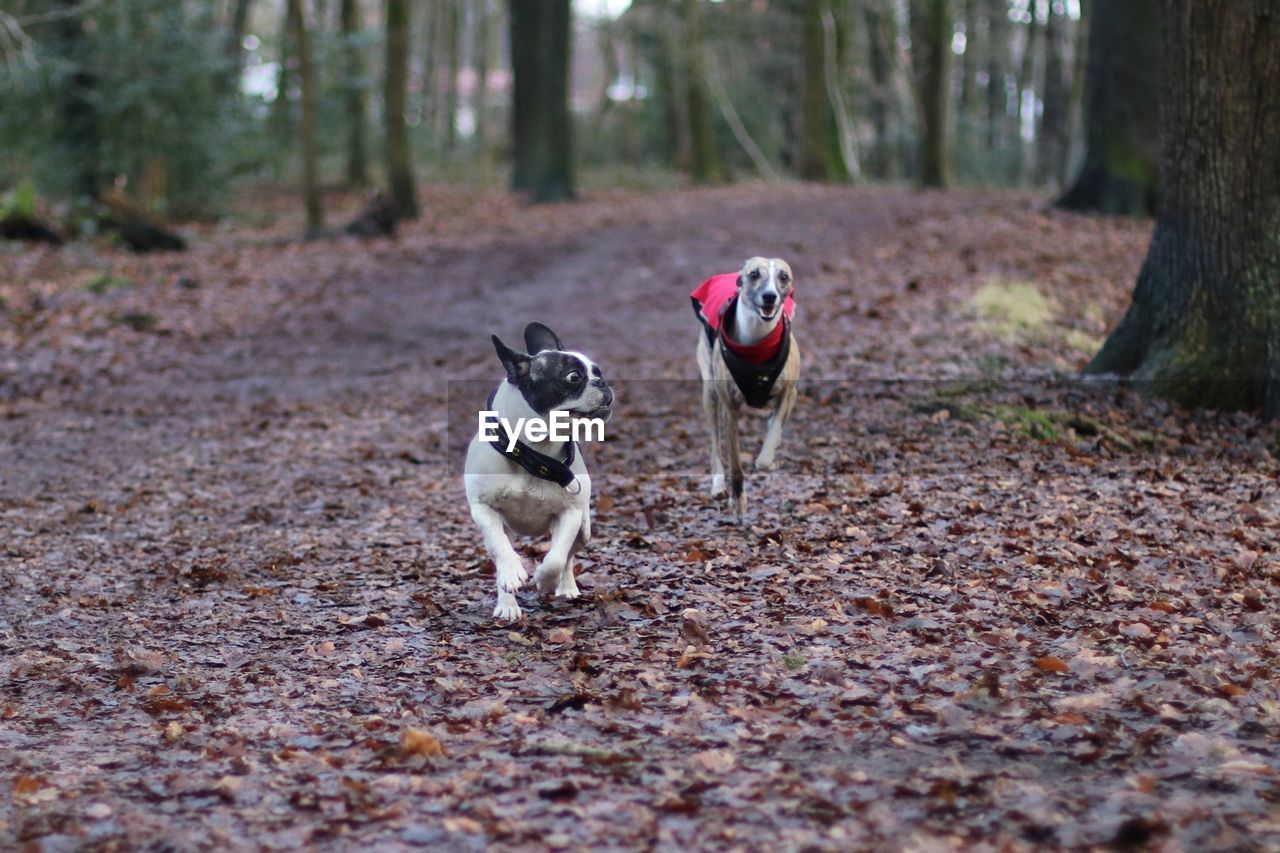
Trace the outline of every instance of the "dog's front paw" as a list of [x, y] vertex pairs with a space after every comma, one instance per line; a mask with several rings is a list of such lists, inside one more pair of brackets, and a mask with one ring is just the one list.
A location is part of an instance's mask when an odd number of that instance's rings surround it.
[[730, 498], [730, 505], [736, 520], [740, 523], [745, 522], [747, 511], [747, 499], [744, 491], [735, 498]]
[[519, 606], [514, 595], [508, 592], [499, 593], [497, 605], [492, 615], [496, 620], [504, 622], [513, 622], [517, 621], [521, 618], [522, 614]]
[[710, 496], [714, 498], [724, 494], [726, 490], [725, 476], [722, 474], [712, 475], [710, 490]]
[[565, 571], [561, 575], [555, 590], [555, 596], [558, 598], [564, 598], [572, 599], [580, 597], [580, 592], [574, 575], [572, 571]]
[[497, 564], [497, 583], [501, 592], [512, 593], [519, 589], [528, 579], [528, 573], [522, 562], [517, 559], [510, 562], [501, 563]]
[[754, 470], [762, 472], [776, 470], [780, 465], [772, 454], [766, 456], [763, 453], [754, 460]]
[[549, 594], [556, 589], [564, 568], [562, 564], [551, 564], [544, 560], [535, 570], [534, 579], [540, 593]]

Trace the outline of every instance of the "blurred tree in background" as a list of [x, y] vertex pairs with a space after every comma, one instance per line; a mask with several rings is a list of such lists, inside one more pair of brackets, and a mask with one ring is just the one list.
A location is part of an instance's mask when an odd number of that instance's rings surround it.
[[212, 4], [148, 0], [90, 4], [68, 0], [19, 0], [6, 4], [3, 14], [16, 23], [8, 30], [0, 89], [0, 186], [31, 176], [45, 192], [94, 198], [112, 185], [126, 185], [131, 195], [155, 209], [186, 216], [216, 210], [224, 202], [227, 179], [238, 165], [225, 140], [248, 131], [249, 114], [225, 83], [235, 71], [224, 40], [208, 37], [220, 29]]
[[697, 182], [791, 177], [822, 181], [875, 180], [1046, 187], [1082, 176], [1063, 202], [1138, 213], [1154, 182], [1152, 79], [1158, 79], [1157, 0], [1123, 0], [1098, 6], [1087, 64], [1084, 55], [1088, 7], [1076, 0], [353, 0], [11, 0], [0, 14], [0, 190], [30, 179], [46, 198], [97, 197], [110, 187], [154, 215], [217, 215], [236, 186], [298, 185], [315, 230], [325, 187], [381, 185], [410, 216], [413, 177], [490, 182], [510, 167], [515, 187], [542, 201], [572, 196], [575, 171], [596, 182], [643, 181], [671, 174]]
[[1086, 78], [1086, 156], [1080, 175], [1058, 202], [1059, 206], [1070, 209], [1132, 215], [1148, 215], [1154, 212], [1159, 148], [1159, 112], [1161, 72], [1160, 0], [1110, 0], [1098, 3], [1091, 16]]
[[526, 192], [536, 201], [562, 201], [573, 197], [572, 160], [572, 129], [568, 103], [570, 19], [570, 0], [510, 0], [510, 39], [513, 75], [513, 187]]

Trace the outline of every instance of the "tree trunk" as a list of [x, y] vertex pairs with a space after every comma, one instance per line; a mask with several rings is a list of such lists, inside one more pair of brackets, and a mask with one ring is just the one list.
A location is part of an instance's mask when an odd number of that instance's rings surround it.
[[965, 50], [961, 58], [961, 82], [959, 104], [957, 115], [957, 137], [962, 159], [971, 158], [977, 150], [978, 130], [981, 126], [980, 115], [978, 73], [984, 53], [986, 28], [981, 25], [983, 0], [964, 0], [964, 15]]
[[1162, 84], [1161, 179], [1155, 232], [1127, 314], [1086, 370], [1089, 374], [1118, 373], [1152, 385], [1152, 391], [1190, 405], [1235, 409], [1262, 409], [1266, 417], [1280, 416], [1280, 161], [1280, 26], [1272, 0], [1167, 0], [1163, 5], [1164, 78]]
[[823, 21], [824, 7], [830, 6], [830, 0], [804, 0], [801, 6], [803, 39], [802, 126], [800, 153], [800, 172], [803, 179], [818, 181], [846, 181], [850, 175], [845, 163], [831, 97], [828, 91], [828, 65], [838, 59], [828, 54], [828, 40]]
[[100, 164], [102, 141], [96, 94], [97, 81], [90, 68], [85, 28], [89, 21], [80, 14], [78, 0], [62, 0], [59, 10], [67, 13], [56, 23], [60, 57], [71, 67], [70, 78], [59, 90], [58, 114], [61, 139], [71, 173], [71, 186], [76, 193], [90, 199], [97, 198], [104, 182]]
[[1029, 0], [1031, 19], [1027, 26], [1018, 82], [1018, 167], [1017, 180], [1019, 184], [1025, 184], [1031, 180], [1034, 166], [1035, 152], [1034, 144], [1037, 138], [1037, 94], [1042, 88], [1036, 83], [1042, 75], [1044, 50], [1043, 37], [1046, 27], [1039, 22], [1039, 9], [1048, 7], [1051, 12], [1052, 3], [1048, 0]]
[[419, 213], [406, 118], [409, 61], [409, 0], [386, 0], [385, 12], [386, 26], [386, 48], [385, 107], [387, 162], [390, 191], [397, 217], [403, 219], [416, 219]]
[[1159, 114], [1161, 67], [1160, 0], [1104, 0], [1091, 9], [1085, 89], [1086, 154], [1083, 166], [1073, 185], [1055, 204], [1067, 209], [1125, 215], [1150, 215], [1154, 206], [1160, 147], [1160, 121]]
[[1005, 147], [1008, 137], [1009, 113], [1007, 85], [1010, 54], [1010, 25], [1008, 0], [989, 0], [988, 20], [987, 102], [987, 122], [986, 143], [989, 150], [998, 151]]
[[309, 40], [302, 0], [288, 0], [289, 9], [288, 17], [292, 25], [292, 34], [298, 62], [298, 71], [301, 93], [301, 122], [300, 131], [302, 146], [303, 183], [308, 235], [315, 235], [324, 227], [317, 164], [316, 116], [316, 99], [314, 67], [311, 60]]
[[511, 63], [514, 78], [512, 103], [513, 153], [513, 188], [527, 192], [534, 202], [551, 202], [571, 199], [573, 194], [571, 147], [571, 119], [568, 106], [568, 68], [570, 41], [570, 0], [510, 0], [509, 13]]
[[419, 102], [420, 106], [420, 125], [426, 138], [434, 143], [442, 136], [441, 117], [443, 113], [442, 100], [439, 96], [438, 58], [441, 53], [440, 46], [441, 34], [445, 28], [445, 6], [439, 3], [430, 3], [424, 11], [424, 21], [422, 26], [421, 73]]
[[360, 37], [363, 29], [358, 0], [341, 0], [341, 24], [343, 40], [344, 80], [343, 86], [348, 135], [347, 160], [348, 184], [353, 187], [363, 187], [369, 183], [366, 143], [367, 135], [367, 112], [365, 100], [365, 65]]
[[871, 98], [868, 108], [874, 136], [873, 151], [867, 162], [868, 173], [880, 178], [891, 178], [901, 175], [905, 166], [915, 154], [908, 147], [906, 128], [914, 96], [914, 87], [909, 83], [903, 86], [903, 70], [900, 63], [899, 30], [892, 0], [866, 0], [863, 8], [868, 41], [868, 63], [872, 84]]
[[952, 148], [951, 70], [953, 65], [951, 47], [953, 24], [949, 0], [915, 0], [911, 9], [913, 56], [916, 72], [922, 126], [920, 156], [920, 184], [929, 187], [944, 187], [953, 183]]
[[686, 103], [690, 135], [690, 165], [691, 177], [696, 183], [705, 184], [714, 183], [720, 179], [720, 166], [713, 128], [707, 87], [701, 21], [703, 0], [683, 0], [683, 16], [685, 41]]
[[1059, 186], [1065, 181], [1064, 168], [1067, 152], [1069, 124], [1069, 88], [1066, 61], [1067, 20], [1064, 9], [1061, 14], [1054, 11], [1052, 2], [1044, 32], [1045, 58], [1043, 93], [1043, 112], [1037, 144], [1036, 167], [1036, 182], [1040, 185], [1052, 184]]
[[291, 144], [295, 137], [293, 108], [289, 93], [293, 86], [292, 78], [296, 63], [296, 47], [294, 43], [293, 4], [286, 2], [284, 6], [284, 18], [279, 40], [279, 56], [275, 95], [270, 118], [271, 129], [276, 142], [274, 169], [278, 180], [284, 176], [290, 161]]
[[658, 0], [652, 5], [657, 14], [659, 58], [655, 69], [657, 98], [664, 112], [663, 135], [668, 161], [678, 170], [689, 171], [691, 160], [691, 145], [687, 99], [687, 69], [683, 60], [684, 29], [677, 0]]
[[489, 0], [476, 0], [475, 60], [476, 72], [476, 90], [473, 105], [475, 120], [474, 140], [476, 149], [483, 153], [487, 150], [488, 132], [488, 104], [487, 100], [491, 51], [492, 13], [489, 7]]
[[447, 0], [445, 14], [445, 39], [446, 71], [444, 113], [444, 125], [443, 150], [446, 155], [452, 155], [456, 147], [457, 138], [458, 90], [458, 78], [460, 70], [462, 11], [459, 0]]
[[620, 69], [613, 23], [606, 15], [596, 22], [596, 36], [603, 70], [602, 81], [586, 138], [596, 158], [607, 159], [611, 153], [605, 150], [605, 133], [610, 115], [614, 110], [613, 101], [609, 94], [610, 87], [614, 81], [618, 79]]
[[226, 83], [227, 91], [233, 95], [238, 93], [242, 76], [244, 51], [243, 44], [253, 0], [236, 0], [224, 50], [227, 64]]
[[1082, 159], [1084, 143], [1082, 129], [1084, 125], [1083, 109], [1086, 61], [1088, 50], [1088, 36], [1090, 15], [1093, 4], [1092, 0], [1080, 0], [1081, 15], [1073, 27], [1071, 80], [1068, 101], [1069, 127], [1067, 133], [1067, 154], [1065, 159], [1062, 180], [1065, 186], [1071, 175], [1075, 174]]

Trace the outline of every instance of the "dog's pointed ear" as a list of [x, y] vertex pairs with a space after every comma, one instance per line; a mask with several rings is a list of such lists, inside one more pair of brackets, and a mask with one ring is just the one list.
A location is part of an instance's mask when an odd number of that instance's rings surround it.
[[562, 351], [563, 347], [557, 335], [547, 326], [538, 322], [530, 322], [524, 330], [524, 338], [527, 350], [532, 355], [542, 351], [549, 350]]
[[497, 336], [493, 334], [492, 339], [497, 354], [505, 369], [509, 380], [515, 383], [529, 374], [531, 365], [531, 358], [526, 354], [513, 350], [505, 345]]

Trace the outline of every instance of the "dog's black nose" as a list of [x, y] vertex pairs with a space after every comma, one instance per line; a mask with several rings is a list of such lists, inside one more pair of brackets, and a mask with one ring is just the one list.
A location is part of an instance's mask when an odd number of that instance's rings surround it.
[[776, 293], [765, 293], [761, 295], [761, 302], [764, 307], [773, 307], [776, 303], [778, 298]]

